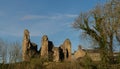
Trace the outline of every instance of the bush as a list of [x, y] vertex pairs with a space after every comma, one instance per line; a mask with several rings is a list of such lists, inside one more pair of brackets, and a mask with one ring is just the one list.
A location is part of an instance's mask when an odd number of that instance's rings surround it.
[[35, 59], [32, 59], [30, 62], [30, 68], [33, 69], [45, 69], [45, 62], [47, 62], [47, 60], [43, 58], [39, 58]]
[[81, 67], [85, 69], [96, 69], [96, 66], [93, 62], [91, 58], [87, 55], [82, 58], [78, 59], [78, 62]]

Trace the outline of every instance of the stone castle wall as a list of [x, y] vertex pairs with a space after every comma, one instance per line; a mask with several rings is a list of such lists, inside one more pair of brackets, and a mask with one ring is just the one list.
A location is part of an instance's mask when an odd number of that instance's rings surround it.
[[41, 47], [39, 51], [37, 49], [37, 45], [35, 43], [31, 42], [30, 37], [29, 31], [26, 29], [24, 31], [23, 43], [22, 48], [22, 53], [23, 61], [29, 61], [31, 57], [32, 58], [39, 58], [37, 57], [41, 58], [39, 57], [50, 59], [52, 61], [59, 62], [57, 61], [62, 61], [71, 60], [71, 43], [69, 39], [66, 39], [63, 44], [59, 47], [54, 47], [54, 45], [51, 40], [50, 42], [47, 36], [48, 35], [43, 35], [43, 36], [41, 40]]
[[[45, 58], [49, 60], [49, 61], [53, 61], [57, 62], [62, 61], [71, 61], [73, 58], [77, 60], [77, 59], [84, 58], [85, 54], [86, 56], [86, 51], [85, 51], [80, 47], [82, 46], [78, 46], [78, 49], [74, 54], [73, 56], [72, 53], [71, 48], [72, 50], [71, 41], [68, 39], [66, 39], [59, 47], [55, 47], [52, 41], [49, 40], [47, 35], [43, 35], [42, 39], [41, 40], [41, 45], [40, 50], [37, 50], [37, 44], [36, 44], [32, 42], [31, 42], [30, 38], [30, 34], [28, 30], [26, 28], [24, 31], [23, 41], [22, 48], [22, 55], [23, 61], [30, 61], [31, 58]], [[91, 58], [92, 59], [96, 61], [96, 60], [100, 60], [99, 57], [100, 57], [99, 53], [88, 53], [88, 54]]]

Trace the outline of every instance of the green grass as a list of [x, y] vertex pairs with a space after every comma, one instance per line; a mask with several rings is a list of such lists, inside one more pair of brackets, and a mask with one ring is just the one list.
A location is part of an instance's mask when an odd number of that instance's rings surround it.
[[120, 63], [114, 64], [103, 64], [100, 62], [93, 62], [89, 57], [85, 56], [85, 57], [80, 59], [80, 60], [68, 62], [67, 61], [65, 62], [50, 62], [47, 60], [43, 58], [39, 59], [41, 58], [37, 59], [33, 59], [29, 62], [22, 62], [16, 63], [4, 64], [0, 64], [0, 69], [120, 69]]

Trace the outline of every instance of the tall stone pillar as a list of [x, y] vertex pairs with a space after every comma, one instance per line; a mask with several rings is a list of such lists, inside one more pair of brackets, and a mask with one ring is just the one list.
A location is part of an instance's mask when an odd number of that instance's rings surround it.
[[28, 55], [27, 50], [30, 46], [30, 37], [29, 32], [26, 28], [24, 31], [23, 43], [21, 44], [23, 44], [22, 47], [22, 55], [23, 61], [27, 61], [28, 59], [27, 53]]
[[63, 45], [65, 48], [65, 60], [68, 59], [66, 60], [71, 60], [72, 55], [71, 48], [71, 41], [68, 39], [66, 39], [63, 44]]
[[44, 35], [42, 38], [41, 44], [42, 42], [41, 47], [41, 57], [45, 57], [48, 58], [48, 39], [47, 35]]

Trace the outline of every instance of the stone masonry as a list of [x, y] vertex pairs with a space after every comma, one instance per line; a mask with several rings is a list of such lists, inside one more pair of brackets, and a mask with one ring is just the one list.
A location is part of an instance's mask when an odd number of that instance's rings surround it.
[[31, 57], [32, 58], [37, 57], [38, 52], [37, 49], [37, 45], [34, 43], [30, 41], [30, 37], [29, 32], [26, 28], [24, 31], [24, 34], [22, 46], [22, 53], [23, 61], [29, 61]]
[[[50, 61], [58, 62], [61, 61], [71, 61], [72, 59], [71, 43], [72, 42], [68, 39], [66, 39], [63, 43], [63, 45], [62, 43], [59, 47], [55, 47], [53, 43], [52, 42], [51, 40], [50, 42], [47, 35], [43, 35], [42, 39], [41, 40], [41, 45], [40, 50], [37, 50], [37, 44], [36, 44], [32, 42], [31, 42], [30, 38], [30, 34], [28, 30], [26, 28], [24, 31], [23, 43], [22, 48], [22, 53], [23, 61], [30, 61], [30, 59], [35, 58], [41, 58], [41, 57], [49, 60]], [[76, 59], [78, 59], [76, 58], [83, 57], [85, 54], [84, 50], [83, 52], [80, 46], [78, 50], [74, 55]]]

